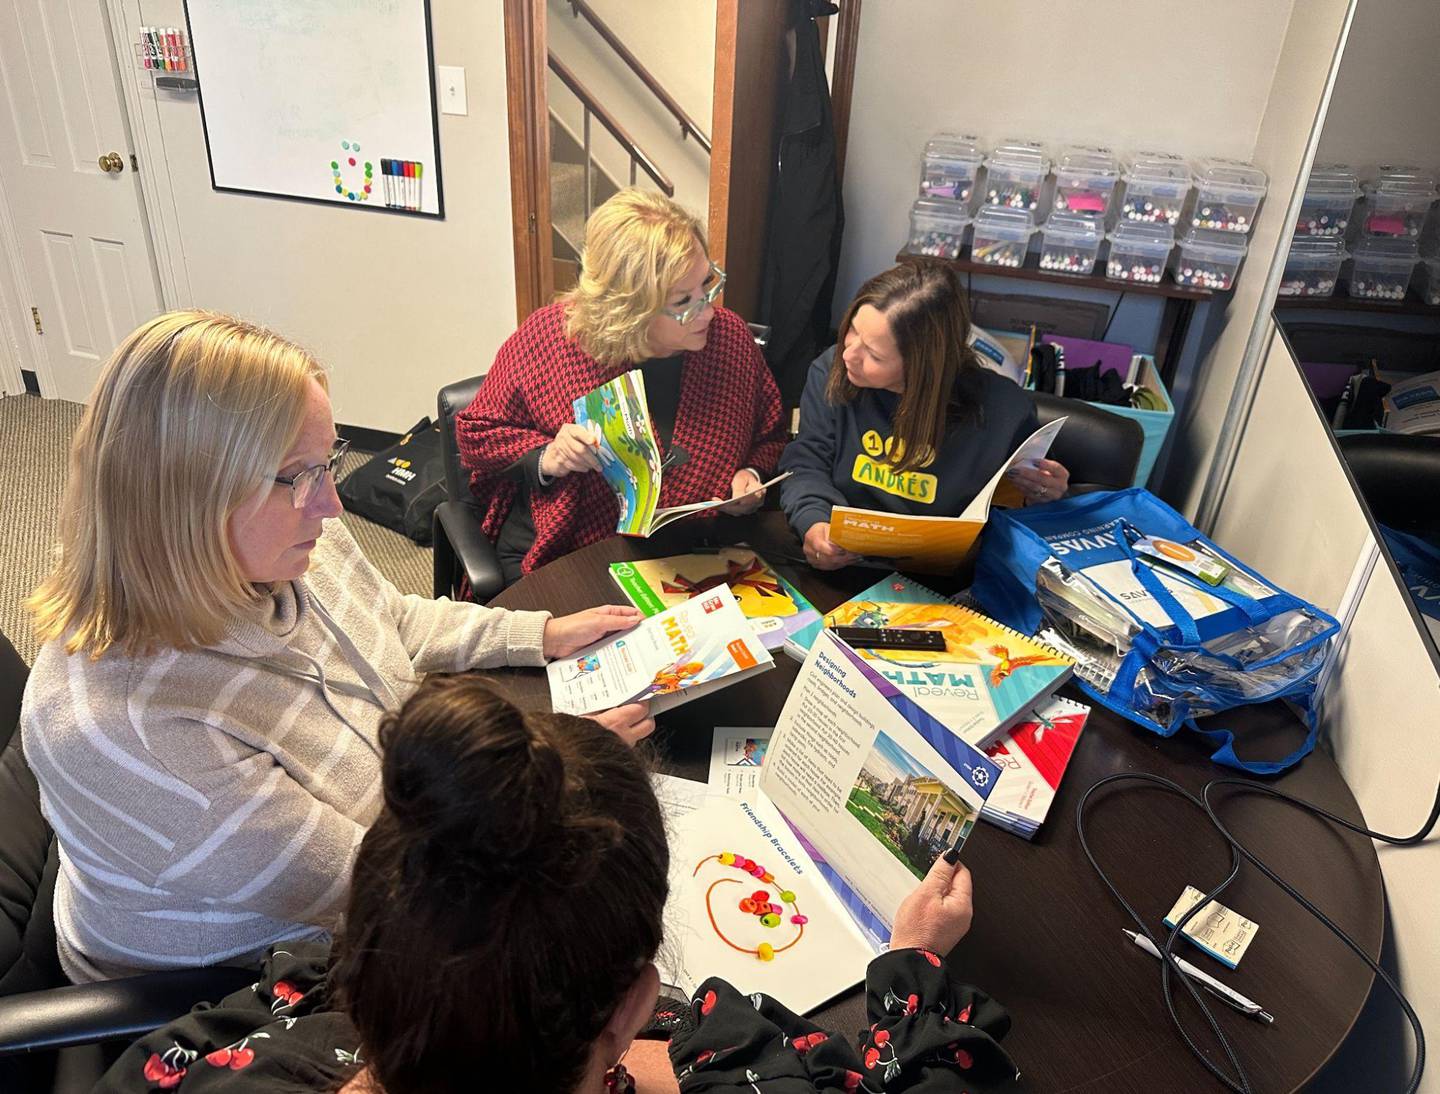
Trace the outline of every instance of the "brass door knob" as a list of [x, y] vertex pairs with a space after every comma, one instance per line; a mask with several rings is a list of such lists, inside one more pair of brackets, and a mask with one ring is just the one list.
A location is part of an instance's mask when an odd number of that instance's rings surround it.
[[99, 156], [98, 163], [100, 168], [107, 173], [119, 173], [123, 171], [124, 165], [123, 159], [119, 153], [113, 151]]

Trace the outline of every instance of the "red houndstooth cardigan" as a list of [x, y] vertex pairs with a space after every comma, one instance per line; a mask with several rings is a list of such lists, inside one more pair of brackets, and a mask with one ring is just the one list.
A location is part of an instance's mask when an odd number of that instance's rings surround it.
[[[524, 454], [551, 441], [562, 425], [574, 420], [572, 402], [624, 370], [602, 366], [565, 334], [565, 304], [557, 302], [534, 312], [502, 346], [473, 403], [456, 417], [456, 437], [464, 466], [471, 471], [471, 489], [485, 507], [483, 530], [494, 541], [516, 496], [516, 484], [502, 476]], [[733, 312], [717, 307], [702, 351], [686, 354], [672, 443], [684, 447], [689, 462], [666, 469], [659, 501], [660, 508], [730, 495], [733, 475], [749, 466], [769, 477], [785, 444], [778, 389], [744, 321]], [[526, 573], [571, 551], [615, 534], [619, 513], [618, 501], [600, 474], [574, 472], [531, 496], [536, 539], [521, 565]], [[687, 519], [713, 518], [712, 511]]]

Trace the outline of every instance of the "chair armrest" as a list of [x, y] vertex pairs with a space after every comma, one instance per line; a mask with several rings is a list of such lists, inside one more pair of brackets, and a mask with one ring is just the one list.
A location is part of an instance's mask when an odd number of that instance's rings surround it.
[[482, 604], [498, 595], [506, 587], [495, 546], [483, 532], [479, 510], [466, 502], [453, 500], [441, 503], [434, 513], [434, 538], [437, 596], [443, 594], [440, 587], [442, 578], [448, 586], [460, 568], [468, 578], [474, 599]]
[[186, 1014], [199, 1001], [215, 1001], [260, 979], [258, 970], [227, 966], [165, 971], [97, 983], [59, 987], [0, 998], [0, 1056], [53, 1050], [103, 1041], [132, 1040]]

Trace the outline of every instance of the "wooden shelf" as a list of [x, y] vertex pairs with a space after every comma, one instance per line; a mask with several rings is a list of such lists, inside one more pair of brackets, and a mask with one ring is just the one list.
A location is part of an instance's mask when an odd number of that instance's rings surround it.
[[1348, 296], [1348, 282], [1341, 280], [1334, 295], [1329, 297], [1314, 297], [1292, 296], [1277, 297], [1274, 307], [1277, 311], [1283, 309], [1364, 312], [1393, 315], [1416, 315], [1440, 318], [1440, 305], [1428, 305], [1412, 287], [1404, 300], [1396, 302], [1375, 301], [1355, 298]]
[[976, 262], [968, 257], [952, 259], [917, 254], [902, 250], [896, 256], [896, 261], [948, 264], [962, 271], [977, 275], [1016, 279], [1082, 287], [1110, 292], [1146, 295], [1196, 302], [1207, 301], [1219, 295], [1210, 290], [1184, 288], [1172, 282], [1168, 269], [1161, 283], [1151, 284], [1116, 280], [1101, 276], [1079, 276], [1039, 270], [1039, 253], [1028, 254], [1025, 266], [1017, 268], [997, 266]]

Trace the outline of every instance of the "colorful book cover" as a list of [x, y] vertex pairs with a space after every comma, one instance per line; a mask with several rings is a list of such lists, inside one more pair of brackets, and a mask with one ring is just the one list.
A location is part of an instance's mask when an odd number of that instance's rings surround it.
[[590, 429], [597, 439], [597, 449], [603, 475], [621, 503], [617, 533], [648, 536], [660, 493], [661, 463], [658, 444], [652, 429], [640, 370], [632, 370], [616, 377], [573, 402], [575, 422]]
[[1074, 663], [1058, 651], [968, 608], [946, 600], [927, 587], [895, 572], [825, 616], [825, 625], [939, 629], [945, 634], [945, 651], [870, 649], [858, 651], [883, 677], [919, 703], [948, 728], [974, 746], [982, 749], [998, 738], [1032, 706], [1062, 685], [1070, 677]]
[[820, 614], [796, 588], [777, 573], [753, 549], [727, 546], [714, 553], [683, 555], [651, 560], [611, 563], [610, 574], [633, 605], [649, 617], [721, 585], [729, 585], [743, 612], [768, 650], [781, 649], [794, 634], [820, 621]]
[[[835, 544], [861, 555], [901, 560], [905, 569], [928, 573], [951, 573], [971, 555], [989, 516], [992, 504], [1015, 507], [1024, 502], [1017, 488], [1005, 477], [1014, 467], [1033, 466], [1044, 457], [1067, 418], [1061, 417], [1039, 428], [1019, 446], [959, 516], [908, 515], [846, 506], [834, 506], [830, 518], [830, 537]], [[857, 457], [857, 480], [860, 460], [875, 462], [863, 453]], [[884, 474], [884, 464], [875, 464], [875, 474]]]
[[550, 662], [546, 668], [553, 710], [560, 713], [589, 714], [634, 702], [647, 702], [652, 715], [773, 667], [773, 658], [756, 637], [729, 588], [723, 584], [705, 595], [648, 618], [618, 637], [607, 638], [569, 656]]
[[1053, 697], [1032, 709], [1000, 739], [985, 749], [986, 754], [1001, 770], [1000, 778], [981, 812], [981, 818], [1030, 839], [1046, 818], [1088, 718], [1090, 707], [1063, 698]]
[[836, 875], [830, 882], [853, 916], [874, 940], [887, 941], [899, 903], [927, 872], [937, 856], [964, 843], [1000, 774], [998, 767], [889, 682], [853, 650], [827, 630], [816, 640], [780, 715], [761, 769], [761, 789]]
[[670, 889], [664, 913], [665, 943], [656, 959], [663, 979], [691, 996], [704, 979], [718, 974], [744, 993], [764, 992], [780, 998], [798, 1013], [807, 1013], [864, 980], [867, 965], [877, 952], [841, 906], [802, 845], [770, 802], [761, 794], [749, 799], [712, 796], [697, 809], [669, 819]]

